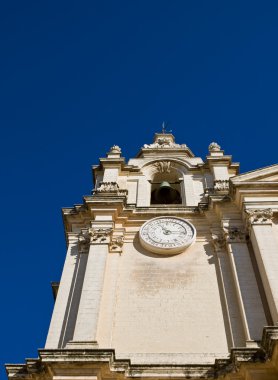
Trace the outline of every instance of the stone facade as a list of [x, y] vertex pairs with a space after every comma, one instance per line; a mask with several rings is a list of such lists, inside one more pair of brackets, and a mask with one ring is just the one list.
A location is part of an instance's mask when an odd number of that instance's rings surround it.
[[[118, 146], [113, 146], [99, 164], [93, 167], [95, 182], [91, 196], [85, 196], [83, 205], [62, 209], [68, 248], [63, 271], [56, 299], [45, 348], [40, 350], [38, 359], [28, 359], [24, 365], [6, 365], [9, 379], [72, 380], [137, 377], [172, 378], [278, 379], [278, 229], [277, 225], [278, 199], [278, 165], [239, 175], [239, 167], [215, 142], [210, 144], [206, 160], [196, 157], [185, 144], [177, 144], [172, 133], [157, 133], [152, 144], [145, 144], [136, 157], [126, 163]], [[189, 221], [196, 228], [196, 238], [193, 244], [176, 255], [162, 255], [150, 252], [140, 244], [139, 231], [143, 223], [160, 216], [177, 217]], [[157, 202], [165, 188], [168, 192], [163, 203]]]

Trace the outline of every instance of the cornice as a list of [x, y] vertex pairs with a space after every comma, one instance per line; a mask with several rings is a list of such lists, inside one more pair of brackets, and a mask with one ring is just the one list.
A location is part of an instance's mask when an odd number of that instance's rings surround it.
[[102, 205], [109, 209], [109, 207], [118, 205], [124, 205], [126, 201], [126, 194], [106, 194], [100, 193], [92, 196], [85, 196], [83, 197], [84, 203], [88, 208], [88, 209], [92, 209], [92, 207], [96, 208]]
[[133, 214], [148, 215], [152, 216], [153, 215], [168, 215], [185, 214], [192, 215], [200, 214], [200, 210], [199, 207], [193, 206], [187, 206], [165, 205], [160, 205], [162, 206], [154, 207], [135, 207], [133, 210]]
[[[129, 359], [117, 360], [114, 349], [55, 349], [39, 350], [39, 359], [26, 359], [26, 363], [13, 365], [7, 363], [6, 368], [9, 379], [23, 380], [40, 379], [44, 379], [45, 373], [53, 373], [53, 368], [56, 368], [68, 375], [73, 368], [78, 368], [79, 377], [82, 373], [83, 365], [87, 370], [89, 365], [93, 369], [100, 371], [100, 379], [112, 376], [117, 379], [136, 378], [162, 378], [170, 379], [174, 377], [184, 379], [191, 377], [197, 379], [216, 379], [224, 376], [228, 379], [233, 379], [232, 374], [240, 371], [242, 364], [248, 371], [248, 366], [252, 367], [255, 364], [258, 371], [261, 373], [264, 368], [269, 368], [269, 361], [273, 360], [274, 351], [278, 344], [278, 326], [266, 326], [263, 330], [262, 340], [259, 348], [254, 348], [240, 347], [231, 349], [231, 353], [229, 358], [216, 358], [212, 364], [186, 364], [182, 365], [168, 364], [158, 364], [138, 365], [132, 364]], [[275, 369], [275, 366], [270, 366]]]
[[232, 156], [230, 155], [216, 156], [212, 156], [208, 155], [207, 157], [206, 155], [206, 161], [209, 165], [213, 164], [214, 166], [226, 164], [227, 166], [231, 167], [238, 169], [239, 167], [239, 163], [233, 162], [232, 161]]
[[256, 182], [265, 177], [270, 176], [277, 174], [278, 174], [278, 164], [274, 164], [269, 166], [243, 173], [232, 178], [232, 181], [235, 185], [235, 183], [240, 184], [238, 183], [252, 182]]
[[121, 165], [125, 163], [125, 158], [123, 157], [108, 157], [104, 158], [100, 158], [99, 160], [102, 166], [110, 166], [112, 163], [112, 165], [117, 164]]
[[122, 172], [140, 173], [140, 169], [138, 166], [134, 165], [126, 164], [125, 159], [123, 158], [101, 158], [100, 160], [100, 164], [96, 165], [92, 165], [92, 167], [93, 179], [94, 179], [97, 172], [102, 172], [105, 168], [109, 168], [109, 167], [113, 168], [117, 168]]
[[237, 182], [233, 182], [231, 177], [232, 186], [235, 188], [241, 189], [242, 188], [247, 189], [251, 189], [253, 188], [255, 190], [259, 189], [272, 188], [276, 188], [277, 190], [278, 181], [272, 181], [274, 182], [266, 181], [255, 181]]

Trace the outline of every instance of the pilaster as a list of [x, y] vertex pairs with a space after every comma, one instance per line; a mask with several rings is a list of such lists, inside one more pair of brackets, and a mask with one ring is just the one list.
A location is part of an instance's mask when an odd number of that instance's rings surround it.
[[74, 331], [73, 340], [67, 344], [67, 348], [92, 348], [97, 347], [96, 337], [99, 313], [104, 280], [105, 269], [107, 257], [109, 250], [109, 245], [111, 241], [111, 237], [113, 224], [112, 220], [111, 221], [91, 222], [91, 227], [88, 231], [89, 238], [90, 236], [88, 258], [79, 307]]
[[78, 259], [78, 233], [68, 233], [68, 247], [65, 261], [58, 292], [54, 307], [51, 321], [45, 346], [46, 349], [56, 349], [60, 347], [60, 341], [64, 331], [65, 327], [65, 320], [68, 315], [68, 304], [70, 297], [74, 276], [75, 271]]
[[247, 219], [247, 225], [249, 226], [251, 239], [262, 281], [268, 302], [271, 314], [274, 324], [277, 324], [278, 320], [278, 250], [276, 241], [272, 227], [272, 222], [273, 212], [269, 207], [268, 209], [246, 209], [245, 211]]
[[226, 241], [227, 249], [231, 267], [240, 311], [245, 335], [246, 345], [248, 347], [256, 346], [256, 341], [260, 339], [262, 327], [267, 324], [262, 303], [251, 260], [250, 255], [246, 241], [246, 233], [244, 229], [236, 227], [228, 227], [224, 227], [224, 236]]
[[220, 294], [222, 294], [223, 301], [224, 307], [224, 320], [226, 321], [225, 325], [227, 333], [228, 341], [229, 346], [233, 347], [236, 346], [235, 341], [235, 336], [232, 317], [230, 312], [231, 304], [229, 301], [232, 291], [231, 287], [229, 290], [230, 281], [229, 280], [229, 271], [227, 259], [226, 246], [226, 242], [221, 231], [212, 231], [212, 241], [215, 253], [216, 259], [217, 268], [219, 273], [220, 283]]

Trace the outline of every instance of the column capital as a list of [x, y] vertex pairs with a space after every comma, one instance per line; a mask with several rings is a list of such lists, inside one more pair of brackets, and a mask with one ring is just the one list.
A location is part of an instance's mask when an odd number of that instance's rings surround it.
[[90, 244], [91, 245], [109, 244], [111, 240], [111, 236], [113, 229], [110, 227], [89, 227], [91, 228], [82, 229], [80, 233], [77, 236], [78, 245], [79, 249], [79, 253], [88, 253]]
[[111, 235], [113, 231], [114, 230], [110, 227], [103, 227], [99, 228], [95, 227], [91, 227], [90, 229], [89, 227], [89, 234], [91, 239], [90, 240], [90, 244], [109, 244], [111, 239]]
[[218, 233], [212, 232], [212, 241], [215, 252], [219, 252], [225, 249], [226, 243], [225, 237], [224, 237], [223, 233], [219, 232]]
[[252, 225], [254, 224], [261, 225], [268, 224], [272, 224], [273, 214], [273, 212], [271, 208], [267, 208], [265, 209], [245, 209], [245, 212], [247, 220], [248, 225]]
[[118, 253], [122, 253], [122, 247], [124, 243], [124, 235], [122, 234], [123, 235], [113, 236], [111, 239], [111, 241], [109, 245], [109, 252], [114, 253], [112, 252]]
[[247, 238], [247, 234], [244, 228], [236, 227], [225, 227], [223, 230], [224, 235], [226, 242], [230, 244], [235, 243], [245, 243]]
[[89, 230], [87, 227], [86, 229], [82, 229], [79, 235], [78, 236], [78, 243], [79, 253], [88, 253], [89, 249], [90, 241], [90, 237]]

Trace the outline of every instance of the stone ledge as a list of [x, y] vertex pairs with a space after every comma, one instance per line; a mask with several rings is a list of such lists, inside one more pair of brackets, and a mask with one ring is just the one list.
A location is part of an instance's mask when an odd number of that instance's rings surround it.
[[108, 376], [122, 380], [128, 377], [139, 378], [166, 378], [219, 379], [225, 376], [225, 379], [246, 379], [238, 373], [242, 373], [241, 368], [244, 364], [244, 373], [248, 373], [248, 365], [252, 365], [252, 371], [254, 371], [254, 364], [256, 369], [262, 373], [262, 371], [277, 371], [278, 377], [278, 363], [270, 363], [276, 347], [278, 351], [278, 327], [274, 326], [266, 326], [263, 331], [263, 335], [260, 348], [232, 348], [230, 358], [226, 359], [215, 359], [214, 364], [191, 364], [183, 365], [155, 364], [141, 365], [131, 364], [130, 360], [120, 360], [115, 358], [115, 350], [111, 349], [89, 349], [85, 348], [75, 349], [55, 349], [39, 350], [39, 359], [26, 359], [26, 364], [7, 364], [6, 368], [9, 379], [24, 380], [44, 379], [46, 373], [53, 374], [57, 370], [67, 376], [73, 368], [78, 368], [79, 378], [84, 370], [88, 375], [88, 371], [100, 371], [101, 375], [100, 379]]

